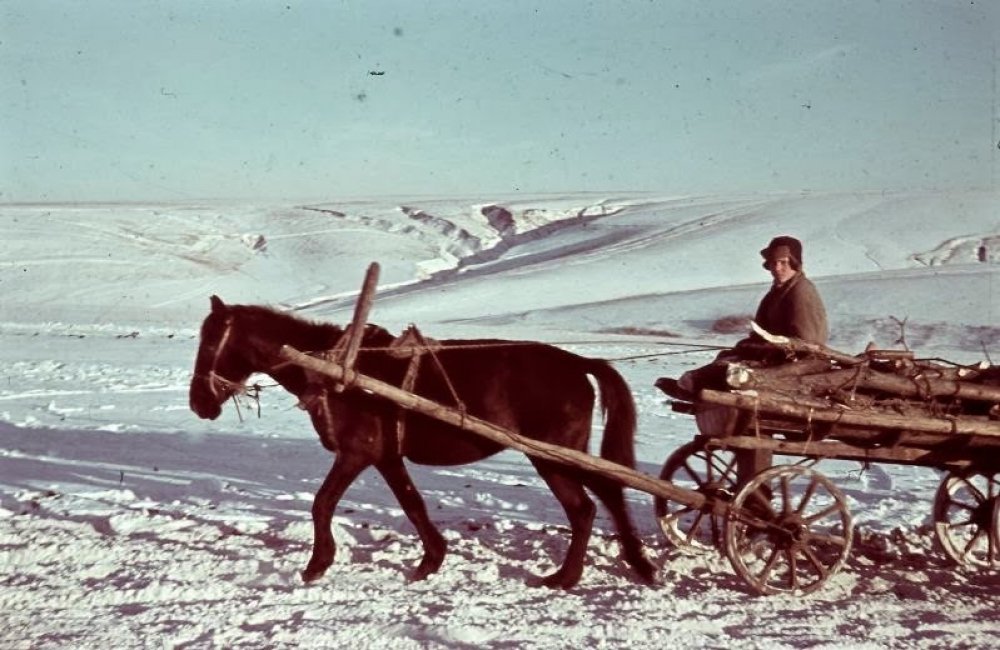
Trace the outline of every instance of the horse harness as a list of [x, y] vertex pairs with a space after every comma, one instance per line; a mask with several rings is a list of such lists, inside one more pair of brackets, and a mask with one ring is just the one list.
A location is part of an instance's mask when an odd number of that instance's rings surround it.
[[[424, 357], [429, 356], [446, 384], [457, 409], [463, 413], [466, 410], [436, 353], [444, 347], [439, 341], [425, 338], [416, 327], [412, 324], [383, 350], [394, 359], [410, 359], [399, 389], [413, 393]], [[328, 382], [324, 381], [311, 382], [300, 399], [299, 407], [308, 411], [324, 423], [323, 430], [324, 439], [330, 449], [336, 449], [335, 441], [328, 436], [331, 428], [332, 418], [327, 398]], [[407, 409], [398, 404], [395, 425], [397, 452], [402, 455], [406, 437]], [[342, 360], [347, 338], [346, 333], [333, 348], [318, 355], [322, 359], [338, 363]], [[339, 386], [338, 391], [345, 387]]]

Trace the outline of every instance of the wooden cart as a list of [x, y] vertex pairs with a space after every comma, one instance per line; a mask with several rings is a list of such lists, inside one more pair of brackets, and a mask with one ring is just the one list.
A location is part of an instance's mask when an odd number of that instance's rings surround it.
[[[575, 450], [534, 440], [461, 411], [355, 371], [354, 361], [373, 298], [378, 270], [377, 265], [371, 265], [347, 337], [347, 343], [336, 361], [317, 358], [288, 346], [282, 348], [280, 354], [286, 360], [326, 376], [342, 389], [346, 387], [366, 391], [391, 401], [402, 407], [442, 421], [531, 456], [565, 464], [595, 473], [651, 495], [660, 503], [679, 504], [685, 513], [696, 513], [714, 521], [724, 522], [725, 545], [734, 569], [755, 590], [762, 593], [788, 592], [801, 593], [816, 590], [840, 569], [846, 559], [852, 541], [852, 525], [844, 499], [838, 489], [827, 479], [811, 468], [798, 465], [771, 468], [740, 488], [732, 498], [724, 498], [703, 486], [693, 489], [677, 485], [668, 477], [660, 478]], [[764, 493], [772, 481], [777, 482], [781, 495], [798, 497], [793, 510], [771, 509], [757, 493]], [[763, 556], [789, 558], [782, 569], [771, 568], [763, 573], [755, 570], [756, 557]]]
[[[933, 467], [945, 473], [933, 501], [932, 515], [936, 538], [946, 555], [958, 564], [979, 569], [1000, 567], [1000, 422], [996, 421], [995, 405], [1000, 403], [1000, 388], [970, 381], [977, 371], [932, 361], [915, 361], [909, 353], [871, 351], [857, 357], [811, 349], [820, 357], [775, 369], [753, 370], [735, 363], [727, 375], [727, 390], [702, 389], [693, 400], [672, 402], [674, 411], [695, 415], [700, 433], [671, 454], [662, 467], [660, 479], [706, 496], [704, 507], [693, 507], [678, 500], [655, 499], [655, 511], [665, 536], [679, 547], [698, 552], [724, 547], [738, 572], [765, 593], [784, 591], [797, 583], [822, 584], [829, 569], [824, 555], [850, 544], [852, 527], [844, 496], [816, 471], [799, 476], [786, 467], [770, 467], [773, 455], [800, 457], [799, 463], [827, 459]], [[726, 514], [756, 507], [765, 510], [770, 527], [757, 529]], [[823, 493], [832, 499], [816, 510], [810, 505]], [[830, 542], [815, 538], [815, 530], [830, 529]], [[757, 552], [747, 553], [740, 544], [757, 545]], [[776, 339], [777, 344], [795, 348], [796, 342]], [[803, 524], [811, 531], [804, 537], [801, 532]]]

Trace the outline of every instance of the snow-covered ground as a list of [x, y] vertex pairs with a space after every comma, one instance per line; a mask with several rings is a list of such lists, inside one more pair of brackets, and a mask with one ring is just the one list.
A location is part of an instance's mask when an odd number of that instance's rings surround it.
[[298, 578], [310, 551], [310, 500], [332, 460], [289, 395], [266, 387], [259, 407], [231, 408], [216, 422], [201, 421], [187, 407], [187, 392], [200, 326], [214, 292], [230, 303], [265, 303], [317, 319], [345, 323], [368, 262], [379, 261], [383, 272], [372, 320], [396, 331], [413, 322], [428, 336], [531, 338], [614, 361], [632, 388], [640, 411], [639, 468], [655, 475], [668, 454], [695, 434], [693, 419], [672, 412], [652, 382], [702, 364], [743, 334], [716, 325], [752, 313], [769, 280], [757, 252], [776, 234], [793, 234], [805, 242], [805, 267], [826, 300], [836, 348], [895, 347], [901, 334], [919, 354], [965, 361], [1000, 358], [999, 310], [1000, 194], [987, 192], [683, 196], [406, 197], [299, 205], [0, 205], [0, 632], [2, 648], [153, 647], [549, 648], [580, 647], [993, 647], [1000, 636], [1000, 578], [995, 573], [957, 570], [932, 546], [930, 503], [940, 477], [933, 469], [826, 462], [818, 466], [847, 493], [858, 530], [855, 548], [844, 570], [811, 597], [752, 597], [722, 557], [688, 557], [672, 549], [655, 527], [650, 496], [629, 491], [633, 517], [661, 571], [658, 586], [640, 585], [621, 561], [603, 512], [580, 586], [566, 593], [528, 586], [531, 576], [552, 571], [567, 542], [564, 515], [524, 457], [509, 451], [473, 466], [410, 469], [451, 549], [441, 571], [424, 582], [407, 583], [406, 572], [420, 557], [419, 540], [377, 474], [367, 473], [349, 490], [334, 520], [339, 556], [325, 578], [307, 587]]

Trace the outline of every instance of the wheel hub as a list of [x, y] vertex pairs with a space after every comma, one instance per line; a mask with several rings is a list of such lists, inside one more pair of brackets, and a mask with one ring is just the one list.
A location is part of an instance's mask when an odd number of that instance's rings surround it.
[[774, 523], [772, 530], [771, 537], [774, 543], [781, 548], [786, 549], [800, 546], [806, 543], [809, 538], [809, 528], [805, 521], [798, 515], [787, 515], [782, 517]]

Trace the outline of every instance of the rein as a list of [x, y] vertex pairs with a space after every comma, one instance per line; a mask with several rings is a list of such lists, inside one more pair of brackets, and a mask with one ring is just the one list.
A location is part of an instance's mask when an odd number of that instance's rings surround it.
[[[521, 342], [511, 341], [483, 343], [450, 344], [446, 347], [450, 350], [474, 349], [508, 348], [542, 343], [558, 347], [616, 345], [627, 344], [623, 341], [597, 340], [595, 341], [563, 341], [545, 342], [527, 341]], [[692, 343], [652, 342], [651, 345], [665, 345], [686, 348], [690, 349], [676, 350], [620, 357], [606, 358], [605, 360], [610, 362], [662, 357], [705, 352], [729, 350], [732, 346], [701, 344]], [[418, 354], [425, 349], [420, 345], [402, 346], [395, 344], [406, 335], [404, 334], [387, 346], [362, 346], [358, 350], [370, 352], [376, 351], [407, 352]]]

